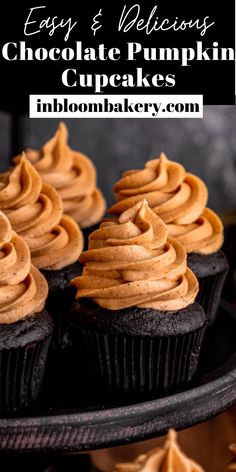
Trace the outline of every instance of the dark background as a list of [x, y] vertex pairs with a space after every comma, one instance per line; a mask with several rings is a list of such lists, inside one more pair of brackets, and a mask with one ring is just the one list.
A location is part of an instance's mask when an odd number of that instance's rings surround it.
[[[236, 106], [205, 106], [203, 119], [77, 119], [65, 120], [69, 130], [69, 144], [75, 149], [85, 153], [92, 159], [97, 168], [99, 186], [102, 188], [110, 206], [113, 200], [112, 193], [112, 186], [124, 170], [132, 168], [142, 168], [146, 160], [158, 156], [161, 151], [165, 152], [170, 159], [183, 163], [187, 170], [200, 176], [207, 184], [209, 191], [209, 205], [216, 210], [236, 208]], [[21, 127], [20, 134], [21, 143], [15, 151], [19, 152], [25, 147], [31, 147], [40, 148], [55, 132], [59, 120], [53, 119], [30, 119], [26, 117], [20, 120]], [[6, 113], [0, 113], [0, 170], [5, 169], [9, 163], [12, 152], [10, 131], [11, 123], [10, 115]]]

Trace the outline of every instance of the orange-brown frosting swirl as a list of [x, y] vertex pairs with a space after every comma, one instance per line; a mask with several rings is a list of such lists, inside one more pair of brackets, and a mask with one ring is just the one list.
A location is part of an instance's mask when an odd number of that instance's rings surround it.
[[39, 268], [59, 269], [77, 260], [82, 249], [83, 241], [81, 231], [72, 218], [63, 214], [63, 206], [61, 198], [57, 191], [52, 187], [46, 183], [42, 184], [42, 180], [38, 173], [24, 156], [17, 160], [16, 166], [9, 172], [0, 174], [0, 207], [8, 217], [14, 230], [23, 237], [28, 244], [31, 252], [32, 263]]
[[81, 276], [76, 278], [71, 282], [77, 287], [77, 298], [86, 297], [92, 299], [102, 307], [114, 310], [135, 306], [155, 309], [165, 311], [181, 309], [194, 302], [198, 291], [198, 283], [195, 276], [187, 266], [185, 249], [179, 242], [172, 238], [167, 238], [167, 230], [165, 224], [148, 206], [146, 201], [142, 201], [120, 215], [119, 219], [109, 220], [101, 224], [99, 229], [90, 234], [89, 249], [81, 254], [80, 261], [86, 265]]
[[201, 466], [194, 461], [188, 458], [181, 450], [176, 439], [177, 436], [175, 430], [170, 430], [167, 436], [166, 442], [162, 448], [157, 448], [152, 450], [148, 453], [139, 455], [133, 463], [121, 463], [116, 465], [114, 472], [204, 472]]
[[60, 194], [62, 198], [64, 206], [64, 211], [74, 218], [83, 229], [96, 223], [101, 219], [105, 212], [106, 205], [102, 193], [96, 186], [96, 168], [88, 157], [78, 152], [73, 151], [67, 144], [67, 130], [65, 124], [61, 122], [54, 137], [45, 144], [41, 151], [29, 150], [26, 151], [26, 156], [34, 165], [40, 174], [43, 181], [55, 187]]
[[233, 455], [233, 459], [230, 463], [228, 467], [228, 469], [232, 471], [236, 471], [236, 444], [234, 443], [229, 446], [229, 448], [230, 450]]
[[42, 275], [35, 267], [31, 265], [30, 254], [29, 248], [24, 240], [12, 230], [10, 223], [6, 216], [0, 211], [0, 324], [5, 324], [13, 323], [30, 315], [38, 312], [42, 310], [44, 306], [48, 291], [48, 287], [46, 281]]
[[51, 232], [43, 234], [37, 235], [24, 234], [24, 238], [30, 249], [32, 262], [37, 266], [35, 267], [51, 270], [58, 270], [78, 260], [80, 254], [82, 250], [83, 240], [81, 233], [76, 222], [69, 215], [63, 214], [63, 215], [59, 223], [55, 226]]
[[159, 159], [150, 160], [146, 164], [144, 170], [132, 170], [124, 173], [122, 179], [115, 184], [114, 189], [117, 203], [111, 207], [109, 211], [116, 216], [145, 198], [152, 209], [157, 215], [161, 217], [166, 224], [170, 235], [176, 238], [184, 244], [187, 252], [195, 252], [203, 254], [209, 254], [218, 250], [223, 245], [223, 227], [221, 222], [217, 215], [206, 207], [208, 196], [207, 188], [202, 180], [196, 176], [186, 172], [182, 165], [169, 161], [162, 152]]

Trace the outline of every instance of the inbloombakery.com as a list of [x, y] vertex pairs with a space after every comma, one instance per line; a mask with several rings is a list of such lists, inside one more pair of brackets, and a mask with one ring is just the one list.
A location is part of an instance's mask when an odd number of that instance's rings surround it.
[[30, 95], [29, 112], [30, 118], [78, 118], [76, 117], [85, 118], [179, 118], [203, 118], [203, 95], [131, 95], [127, 96], [121, 95]]

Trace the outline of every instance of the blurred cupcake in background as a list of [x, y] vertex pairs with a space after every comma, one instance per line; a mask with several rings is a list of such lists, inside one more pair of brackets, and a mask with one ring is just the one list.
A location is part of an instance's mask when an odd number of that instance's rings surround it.
[[[163, 446], [153, 449], [146, 453], [142, 453], [132, 462], [121, 462], [116, 464], [114, 469], [110, 472], [204, 472], [203, 468], [193, 460], [186, 456], [177, 443], [177, 433], [173, 430], [169, 430]], [[94, 472], [100, 469], [94, 468]]]
[[35, 167], [41, 176], [42, 180], [55, 188], [59, 193], [62, 199], [65, 213], [73, 217], [84, 231], [86, 245], [88, 235], [93, 226], [100, 222], [106, 210], [106, 203], [101, 191], [97, 188], [96, 183], [97, 178], [95, 166], [89, 158], [80, 152], [72, 150], [67, 143], [68, 135], [66, 125], [61, 122], [55, 134], [39, 151], [29, 149], [25, 150], [26, 156]]
[[213, 211], [206, 207], [208, 196], [208, 191], [203, 181], [198, 177], [187, 172], [181, 164], [168, 160], [163, 152], [159, 158], [147, 162], [142, 170], [132, 170], [125, 172], [122, 177], [114, 186], [115, 195], [117, 202], [109, 209], [110, 213], [117, 217], [123, 212], [145, 198], [152, 209], [165, 222], [170, 236], [175, 238], [183, 244], [188, 254], [188, 264], [200, 282], [200, 288], [197, 300], [201, 303], [209, 318], [210, 322], [214, 321], [228, 267], [227, 261], [223, 253], [220, 249], [223, 243], [223, 226], [220, 219]]
[[236, 443], [229, 445], [229, 449], [233, 456], [233, 458], [228, 467], [228, 470], [235, 471], [236, 471]]
[[47, 282], [38, 269], [31, 265], [30, 251], [24, 240], [12, 230], [10, 222], [4, 214], [0, 211], [0, 373], [0, 412], [8, 411], [25, 407], [38, 397], [43, 382], [46, 359], [53, 329], [53, 321], [49, 314], [44, 310], [48, 289]]
[[146, 454], [142, 454], [137, 457], [133, 463], [117, 463], [113, 472], [177, 472], [204, 472], [203, 468], [194, 461], [187, 457], [181, 450], [177, 442], [177, 433], [173, 430], [169, 430], [166, 440], [162, 448], [157, 448], [152, 450]]

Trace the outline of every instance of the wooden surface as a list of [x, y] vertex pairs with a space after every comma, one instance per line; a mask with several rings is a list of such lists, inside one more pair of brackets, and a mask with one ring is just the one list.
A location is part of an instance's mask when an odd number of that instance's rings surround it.
[[[201, 465], [205, 468], [206, 472], [226, 472], [228, 463], [232, 457], [228, 449], [229, 444], [236, 442], [236, 407], [233, 407], [222, 414], [206, 422], [188, 429], [179, 432], [178, 437], [179, 443], [186, 454], [197, 461]], [[91, 453], [91, 458], [98, 469], [104, 472], [112, 472], [115, 462], [132, 461], [139, 453], [147, 451], [163, 443], [164, 437], [136, 444], [97, 451]]]

